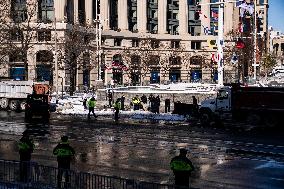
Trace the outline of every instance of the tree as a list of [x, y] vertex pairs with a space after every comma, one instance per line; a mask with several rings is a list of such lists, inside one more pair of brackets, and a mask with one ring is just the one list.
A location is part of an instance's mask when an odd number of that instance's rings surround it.
[[0, 4], [1, 8], [0, 29], [0, 52], [2, 63], [4, 62], [3, 59], [8, 56], [14, 58], [19, 58], [23, 62], [25, 69], [25, 79], [28, 80], [28, 61], [27, 56], [30, 49], [35, 45], [36, 31], [40, 29], [40, 23], [35, 22], [37, 14], [37, 3], [32, 0], [20, 1], [13, 0], [9, 1], [2, 1]]
[[276, 57], [269, 53], [267, 53], [263, 56], [262, 67], [266, 78], [268, 75], [277, 64]]
[[70, 90], [69, 90], [71, 97], [76, 89], [76, 78], [77, 72], [79, 69], [86, 70], [90, 70], [94, 67], [90, 62], [90, 51], [92, 50], [91, 41], [94, 39], [95, 35], [93, 32], [94, 31], [92, 27], [83, 26], [76, 24], [74, 24], [68, 28], [65, 35], [64, 40], [59, 46], [63, 49], [64, 57], [63, 55], [61, 59], [63, 64], [61, 65], [61, 69], [64, 69], [69, 72], [66, 74], [69, 76], [70, 84]]

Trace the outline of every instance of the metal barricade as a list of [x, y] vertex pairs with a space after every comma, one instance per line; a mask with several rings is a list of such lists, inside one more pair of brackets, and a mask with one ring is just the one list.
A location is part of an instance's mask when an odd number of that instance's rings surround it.
[[156, 183], [141, 182], [133, 180], [110, 176], [105, 176], [94, 174], [82, 172], [78, 172], [71, 170], [66, 170], [60, 169], [53, 167], [48, 166], [40, 165], [34, 162], [24, 162], [5, 160], [0, 160], [0, 188], [6, 189], [15, 188], [20, 189], [24, 188], [43, 189], [63, 188], [74, 189], [174, 189], [173, 185], [158, 184]]

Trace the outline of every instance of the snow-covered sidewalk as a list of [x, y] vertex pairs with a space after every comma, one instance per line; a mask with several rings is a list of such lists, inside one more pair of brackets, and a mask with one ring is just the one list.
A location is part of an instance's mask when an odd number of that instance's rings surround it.
[[[72, 96], [74, 97], [67, 97], [63, 99], [59, 100], [58, 105], [57, 103], [56, 113], [66, 115], [87, 117], [88, 111], [89, 110], [84, 109], [83, 104], [83, 100], [81, 97], [77, 96]], [[181, 122], [186, 120], [187, 119], [183, 116], [169, 113], [164, 113], [156, 114], [148, 111], [138, 110], [140, 111], [136, 111], [130, 110], [132, 111], [120, 111], [120, 118], [147, 120], [154, 120], [173, 121], [177, 121]], [[95, 114], [101, 117], [102, 116], [106, 117], [113, 118], [114, 114], [114, 110], [110, 108], [105, 108], [101, 109], [95, 109]], [[54, 101], [52, 101], [53, 103], [54, 105]]]

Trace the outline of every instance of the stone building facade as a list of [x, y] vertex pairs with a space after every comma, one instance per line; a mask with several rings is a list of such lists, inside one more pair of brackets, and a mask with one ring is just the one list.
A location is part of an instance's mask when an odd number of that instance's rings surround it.
[[[63, 69], [58, 69], [59, 80], [56, 80], [54, 73], [55, 35], [58, 44], [63, 43], [69, 27], [76, 23], [86, 26], [95, 25], [99, 22], [98, 27], [102, 29], [99, 43], [93, 42], [87, 54], [89, 58], [88, 64], [93, 65], [91, 70], [78, 69], [76, 73], [76, 84], [78, 88], [94, 86], [100, 83], [107, 85], [113, 82], [119, 85], [162, 83], [181, 81], [194, 82], [200, 81], [213, 82], [217, 80], [217, 66], [211, 63], [211, 57], [217, 50], [209, 44], [209, 41], [217, 39], [218, 31], [218, 5], [207, 5], [218, 0], [21, 0], [12, 6], [25, 7], [31, 6], [28, 2], [33, 2], [37, 10], [31, 22], [39, 24], [41, 28], [49, 29], [49, 33], [39, 30], [35, 31], [32, 45], [27, 54], [28, 66], [28, 78], [24, 78], [23, 73], [24, 65], [18, 57], [6, 57], [6, 64], [1, 64], [1, 77], [8, 77], [20, 80], [35, 80], [39, 78], [50, 81], [53, 86], [57, 81], [60, 89], [69, 86], [68, 71]], [[144, 76], [134, 76], [127, 74], [128, 70], [116, 65], [124, 65], [122, 53], [126, 49], [139, 48], [139, 43], [144, 37], [159, 41], [159, 45], [169, 46], [173, 49], [183, 46], [182, 51], [188, 53], [188, 57], [180, 60], [178, 64], [170, 64], [166, 70], [162, 66], [153, 68]], [[225, 3], [224, 12], [224, 35], [233, 30], [237, 30], [239, 26], [240, 8], [236, 7], [236, 3]], [[259, 33], [264, 35], [267, 31], [268, 0], [257, 0], [257, 11], [259, 15]], [[167, 50], [161, 49], [157, 61], [164, 59], [169, 62], [173, 60], [168, 55]], [[228, 65], [225, 69], [225, 80], [228, 75], [234, 76], [234, 70]], [[203, 67], [195, 57], [202, 56], [210, 67]], [[64, 48], [56, 51], [64, 55]], [[47, 54], [51, 55], [49, 59], [41, 58]], [[197, 6], [198, 3], [206, 5]]]

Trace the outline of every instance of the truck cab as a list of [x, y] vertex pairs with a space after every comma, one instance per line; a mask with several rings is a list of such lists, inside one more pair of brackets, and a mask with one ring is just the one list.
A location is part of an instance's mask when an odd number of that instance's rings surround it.
[[205, 100], [201, 102], [200, 110], [199, 110], [202, 122], [207, 123], [217, 116], [219, 117], [221, 116], [230, 114], [231, 112], [232, 106], [231, 108], [232, 95], [231, 97], [232, 91], [232, 87], [228, 86], [225, 86], [217, 90], [218, 91], [216, 97]]

